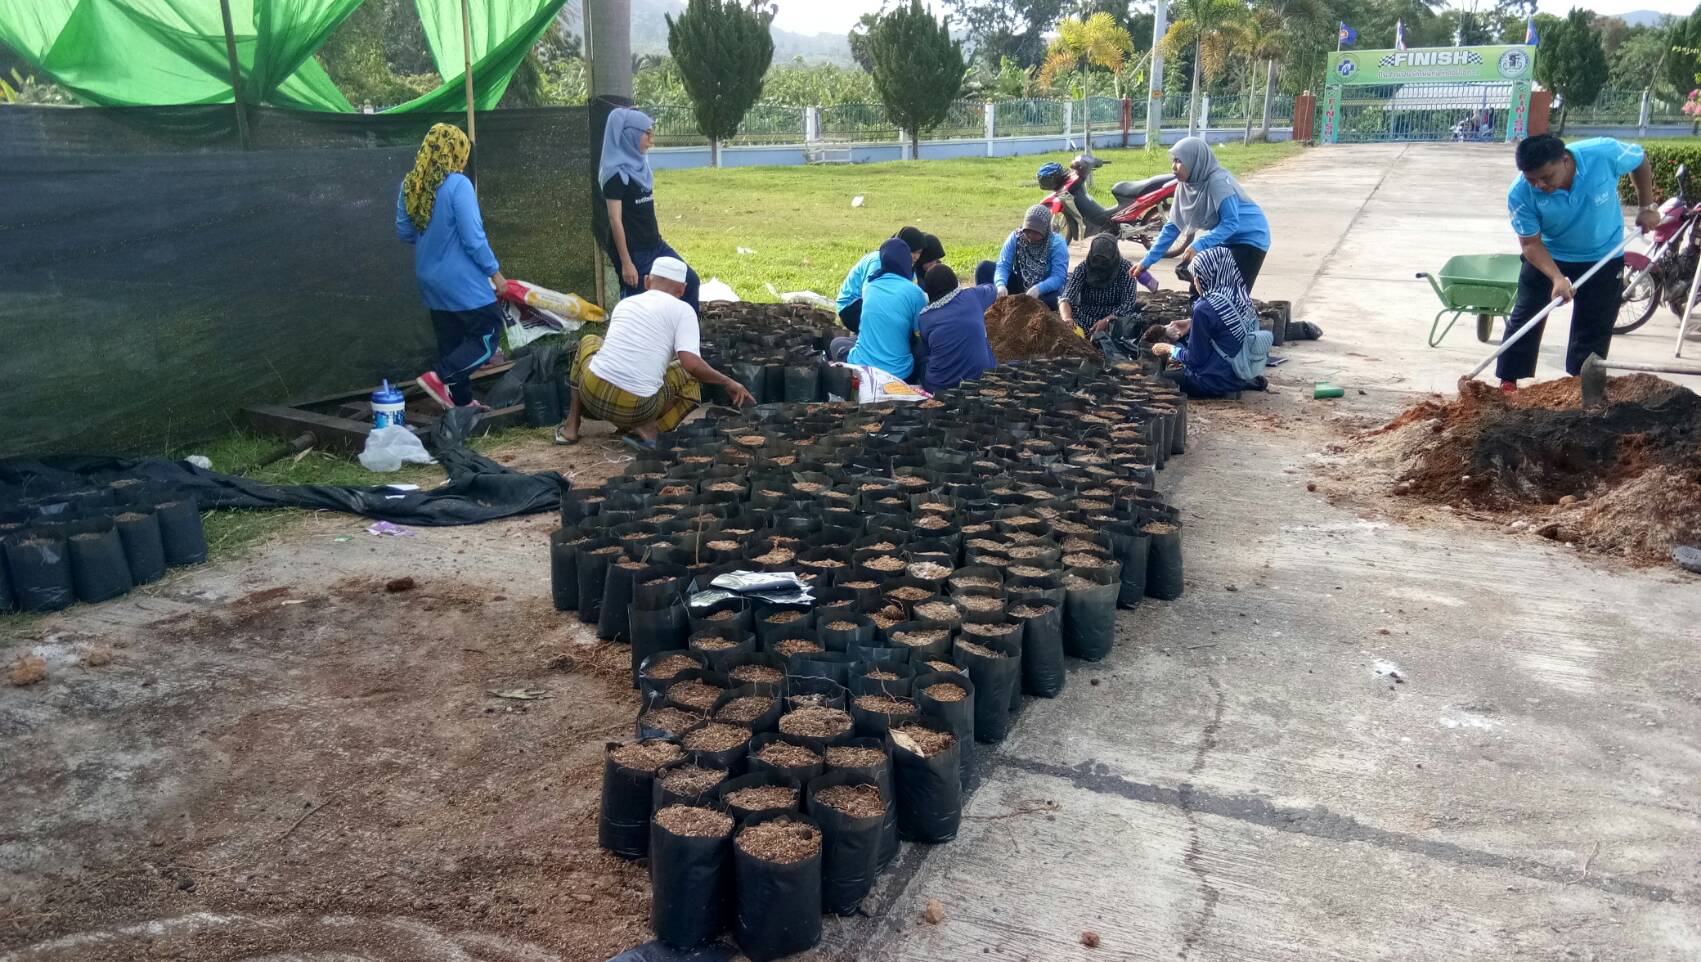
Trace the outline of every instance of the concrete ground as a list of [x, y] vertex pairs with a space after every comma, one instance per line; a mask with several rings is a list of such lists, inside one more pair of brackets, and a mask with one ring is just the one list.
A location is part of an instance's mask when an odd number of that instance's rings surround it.
[[[1391, 415], [1427, 390], [1445, 390], [1488, 351], [1462, 323], [1438, 350], [1423, 343], [1436, 299], [1412, 274], [1458, 253], [1514, 249], [1502, 202], [1512, 166], [1504, 147], [1392, 145], [1314, 150], [1246, 182], [1271, 217], [1277, 242], [1259, 283], [1259, 297], [1292, 299], [1296, 317], [1321, 324], [1325, 340], [1287, 348], [1277, 394], [1194, 407], [1195, 440], [1163, 478], [1186, 517], [1188, 594], [1123, 615], [1119, 647], [1102, 665], [1077, 665], [1058, 700], [1036, 700], [990, 760], [957, 840], [914, 858], [882, 895], [880, 918], [834, 931], [829, 957], [872, 960], [1067, 959], [1322, 960], [1701, 959], [1701, 680], [1694, 653], [1701, 595], [1689, 575], [1621, 569], [1581, 559], [1564, 547], [1449, 518], [1415, 528], [1306, 490], [1307, 477], [1346, 428]], [[1615, 357], [1668, 357], [1676, 318], [1666, 312], [1615, 346]], [[1309, 382], [1328, 377], [1350, 389], [1341, 402], [1311, 401]], [[1549, 336], [1541, 376], [1561, 375], [1562, 341]], [[939, 899], [946, 917], [936, 926], [920, 921], [926, 902]]]

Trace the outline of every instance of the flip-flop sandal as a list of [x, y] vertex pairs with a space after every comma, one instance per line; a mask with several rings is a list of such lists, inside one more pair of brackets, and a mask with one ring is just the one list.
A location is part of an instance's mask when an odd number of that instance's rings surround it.
[[623, 444], [632, 449], [641, 453], [652, 453], [656, 451], [656, 443], [652, 441], [646, 441], [634, 435], [627, 435], [621, 439]]
[[557, 426], [554, 432], [553, 439], [553, 443], [560, 446], [569, 446], [577, 444], [579, 440], [578, 438], [568, 438], [564, 436], [562, 426]]

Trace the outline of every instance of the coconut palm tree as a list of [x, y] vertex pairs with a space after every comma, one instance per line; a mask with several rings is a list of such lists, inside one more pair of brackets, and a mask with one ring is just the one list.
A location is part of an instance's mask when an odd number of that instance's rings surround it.
[[1190, 95], [1188, 135], [1197, 133], [1198, 104], [1202, 81], [1208, 84], [1225, 69], [1234, 51], [1236, 38], [1228, 27], [1242, 22], [1248, 16], [1248, 8], [1242, 0], [1175, 0], [1171, 7], [1172, 21], [1163, 41], [1165, 53], [1174, 57], [1191, 48], [1193, 56], [1193, 68]]

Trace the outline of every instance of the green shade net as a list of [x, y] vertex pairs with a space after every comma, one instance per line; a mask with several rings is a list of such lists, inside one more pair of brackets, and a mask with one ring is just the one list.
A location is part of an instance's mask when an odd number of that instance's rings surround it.
[[[217, 0], [0, 0], [0, 41], [87, 104], [109, 106], [201, 105], [233, 102], [222, 14]], [[242, 102], [313, 110], [352, 112], [353, 108], [312, 55], [362, 0], [230, 0], [232, 28], [242, 80]], [[526, 54], [565, 2], [561, 0], [478, 0], [471, 21], [475, 105], [480, 109], [494, 109]], [[387, 113], [446, 112], [464, 108], [463, 59], [460, 0], [416, 0], [430, 47], [444, 85]]]

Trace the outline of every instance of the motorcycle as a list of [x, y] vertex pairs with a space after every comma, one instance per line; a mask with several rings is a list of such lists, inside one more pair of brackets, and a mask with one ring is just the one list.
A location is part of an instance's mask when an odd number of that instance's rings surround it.
[[1660, 222], [1652, 234], [1653, 246], [1644, 253], [1625, 251], [1620, 307], [1613, 329], [1614, 334], [1629, 333], [1643, 326], [1663, 303], [1681, 318], [1685, 312], [1685, 301], [1691, 289], [1701, 254], [1701, 230], [1696, 229], [1701, 220], [1701, 205], [1689, 203], [1686, 164], [1676, 171], [1677, 193], [1659, 208]]
[[1108, 210], [1093, 200], [1086, 190], [1087, 173], [1107, 165], [1108, 161], [1082, 155], [1075, 158], [1067, 169], [1054, 162], [1040, 167], [1037, 180], [1041, 187], [1052, 192], [1043, 203], [1053, 212], [1054, 220], [1069, 241], [1113, 231], [1120, 239], [1146, 241], [1136, 232], [1139, 227], [1157, 227], [1167, 218], [1177, 185], [1173, 173], [1158, 174], [1142, 180], [1117, 182], [1111, 189], [1117, 205]]

